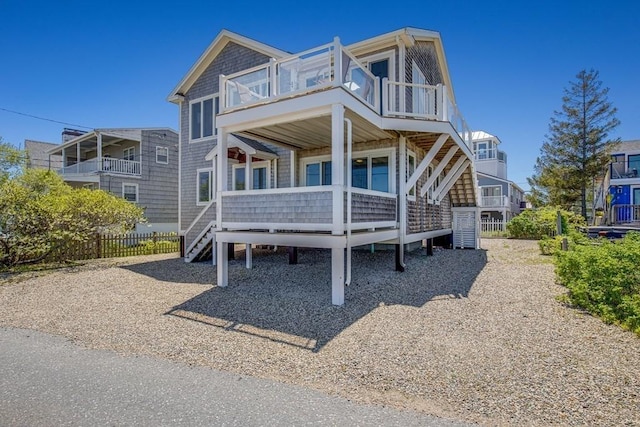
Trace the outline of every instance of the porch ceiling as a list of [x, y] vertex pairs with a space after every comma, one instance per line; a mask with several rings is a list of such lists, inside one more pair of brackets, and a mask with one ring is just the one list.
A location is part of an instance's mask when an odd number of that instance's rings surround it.
[[[250, 129], [237, 133], [244, 136], [284, 146], [288, 148], [303, 149], [326, 147], [331, 145], [332, 121], [330, 114], [307, 119]], [[344, 116], [352, 121], [353, 129], [353, 143], [388, 139], [394, 137], [389, 132], [385, 131], [370, 123], [354, 112], [347, 110]]]

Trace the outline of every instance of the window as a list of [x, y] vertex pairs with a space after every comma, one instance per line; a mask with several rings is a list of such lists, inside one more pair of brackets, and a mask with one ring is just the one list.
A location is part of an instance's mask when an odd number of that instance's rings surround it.
[[135, 147], [130, 147], [123, 149], [123, 159], [132, 161], [135, 160]]
[[157, 146], [156, 149], [156, 163], [168, 164], [168, 147], [163, 147]]
[[213, 200], [214, 191], [213, 170], [212, 168], [208, 168], [204, 169], [197, 169], [197, 205], [204, 205]]
[[190, 103], [190, 140], [193, 141], [211, 137], [217, 135], [217, 130], [215, 124], [215, 117], [219, 112], [219, 100], [218, 95], [210, 98], [195, 100]]
[[[427, 101], [429, 94], [426, 88], [420, 87], [412, 86], [412, 108], [413, 113], [423, 115], [427, 113]], [[425, 75], [419, 68], [416, 62], [412, 60], [412, 83], [419, 85], [426, 85], [427, 81]]]
[[[270, 170], [268, 161], [262, 161], [258, 162], [252, 162], [252, 168], [253, 176], [252, 189], [265, 189], [269, 188], [269, 180]], [[245, 168], [245, 164], [237, 164], [233, 166], [233, 190], [246, 190]]]
[[326, 185], [331, 185], [331, 161], [320, 161], [312, 163], [307, 163], [305, 166], [305, 183], [307, 186]]
[[136, 203], [138, 202], [138, 184], [135, 184], [123, 183], [122, 188], [122, 196], [125, 200]]
[[629, 155], [628, 158], [628, 162], [627, 177], [636, 177], [638, 176], [638, 172], [640, 169], [640, 155]]
[[483, 142], [477, 144], [476, 158], [479, 160], [483, 160], [488, 158], [487, 142]]
[[[416, 155], [413, 151], [408, 151], [407, 156], [407, 168], [406, 166], [407, 174], [407, 180], [412, 176], [415, 171], [416, 165]], [[416, 186], [414, 185], [410, 190], [408, 194], [410, 200], [415, 201], [415, 192]]]

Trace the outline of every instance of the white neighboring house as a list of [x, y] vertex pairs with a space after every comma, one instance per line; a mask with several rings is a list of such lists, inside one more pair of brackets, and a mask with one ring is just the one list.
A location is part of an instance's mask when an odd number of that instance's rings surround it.
[[455, 247], [478, 248], [477, 190], [470, 131], [458, 109], [440, 35], [434, 31], [406, 28], [346, 46], [337, 39], [294, 55], [225, 30], [221, 32], [167, 97], [180, 108], [180, 233], [185, 236], [185, 261], [192, 261], [211, 255], [217, 270], [217, 286], [228, 286], [228, 243], [246, 243], [246, 267], [252, 268], [251, 245], [258, 244], [332, 249], [332, 304], [344, 304], [344, 285], [350, 281], [351, 248], [380, 243], [396, 245], [396, 269], [404, 270], [404, 249], [450, 235]]
[[101, 189], [135, 203], [143, 208], [147, 223], [136, 225], [136, 232], [178, 232], [178, 132], [168, 128], [108, 128], [85, 132], [75, 131], [72, 135], [67, 128], [63, 134], [63, 142], [58, 145], [53, 145], [46, 151], [46, 155], [57, 159], [59, 167], [55, 169], [69, 185], [79, 187]]
[[498, 148], [501, 142], [499, 138], [484, 131], [474, 131], [472, 135], [475, 163], [480, 194], [480, 205], [481, 219], [487, 219], [503, 221], [508, 221], [523, 210], [525, 206], [524, 192], [518, 185], [507, 179], [507, 154]]

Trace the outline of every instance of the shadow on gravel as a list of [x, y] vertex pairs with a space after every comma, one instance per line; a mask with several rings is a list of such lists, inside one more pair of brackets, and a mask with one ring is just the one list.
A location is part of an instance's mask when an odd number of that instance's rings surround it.
[[216, 271], [210, 262], [186, 264], [182, 258], [168, 259], [136, 264], [126, 265], [119, 267], [127, 270], [153, 278], [159, 281], [175, 283], [185, 283], [202, 284], [210, 285], [214, 283], [216, 275]]
[[[381, 305], [402, 305], [420, 307], [433, 299], [466, 298], [476, 278], [487, 262], [486, 252], [482, 250], [440, 250], [428, 258], [421, 250], [405, 254], [406, 272], [394, 272], [394, 252], [380, 252], [353, 251], [352, 284], [345, 288], [345, 306], [339, 307], [331, 305], [330, 250], [299, 249], [298, 265], [288, 265], [286, 252], [264, 252], [254, 255], [252, 271], [244, 268], [244, 260], [236, 253], [237, 259], [229, 262], [229, 284], [227, 288], [214, 287], [175, 307], [166, 314], [192, 320], [213, 326], [248, 334], [310, 350], [316, 352], [344, 330]], [[183, 264], [170, 274], [180, 277], [190, 268], [200, 266]], [[211, 280], [215, 282], [215, 271], [210, 264], [206, 264]]]

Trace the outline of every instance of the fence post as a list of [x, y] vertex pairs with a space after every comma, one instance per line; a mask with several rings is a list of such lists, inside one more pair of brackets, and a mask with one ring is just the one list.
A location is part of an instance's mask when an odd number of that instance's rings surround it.
[[101, 249], [102, 239], [100, 233], [96, 233], [96, 258], [101, 258], [102, 248]]
[[155, 230], [152, 234], [153, 249], [153, 253], [156, 254], [157, 254], [157, 233]]
[[180, 235], [179, 238], [179, 243], [180, 257], [183, 258], [185, 257], [185, 237], [184, 235]]

